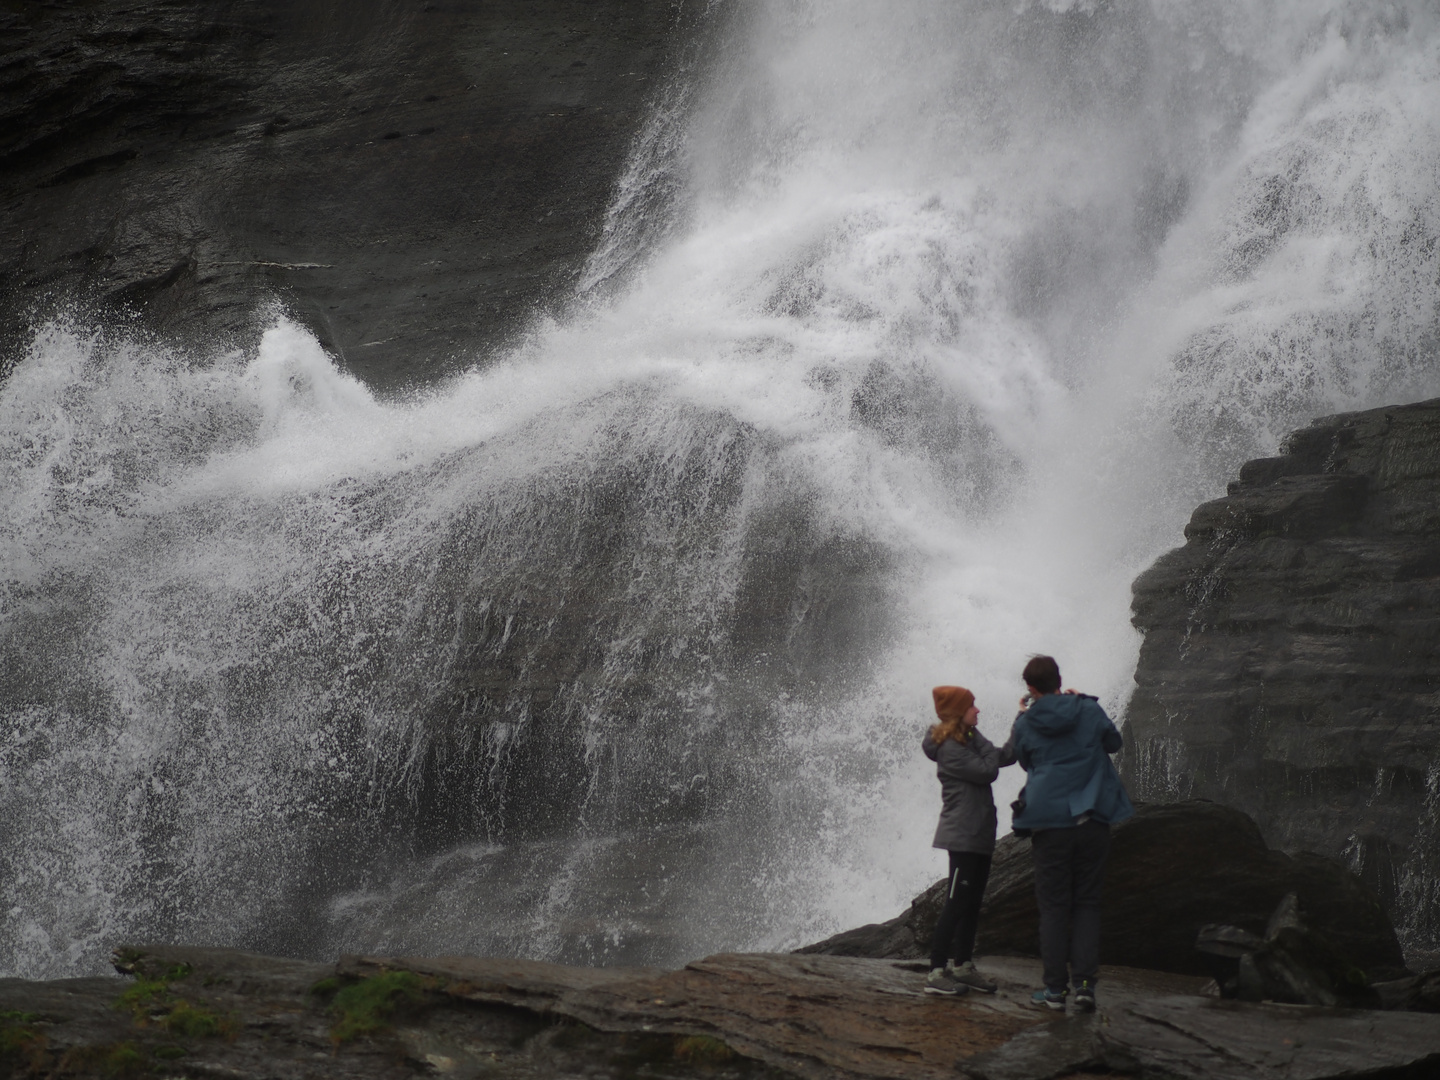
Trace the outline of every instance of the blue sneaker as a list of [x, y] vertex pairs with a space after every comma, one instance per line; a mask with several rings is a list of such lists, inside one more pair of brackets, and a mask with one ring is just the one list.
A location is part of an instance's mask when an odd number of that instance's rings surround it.
[[1035, 991], [1031, 998], [1031, 1004], [1040, 1007], [1044, 1007], [1055, 1010], [1065, 1010], [1067, 991], [1063, 989], [1057, 992], [1046, 988]]
[[1074, 1009], [1081, 1012], [1093, 1012], [1096, 1007], [1095, 990], [1094, 983], [1090, 980], [1081, 980], [1075, 989], [1074, 1000]]

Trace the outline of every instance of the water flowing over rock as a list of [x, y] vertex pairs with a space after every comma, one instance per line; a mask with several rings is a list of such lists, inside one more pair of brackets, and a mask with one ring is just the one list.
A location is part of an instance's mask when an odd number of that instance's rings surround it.
[[1202, 797], [1237, 807], [1254, 818], [1270, 844], [1341, 858], [1379, 895], [1410, 943], [1432, 949], [1440, 932], [1440, 721], [1435, 706], [1440, 674], [1440, 400], [1322, 418], [1288, 436], [1279, 456], [1248, 462], [1226, 496], [1197, 508], [1186, 530], [1187, 544], [1163, 557], [1134, 583], [1134, 624], [1145, 632], [1127, 717], [1123, 775], [1142, 798]]
[[901, 906], [934, 875], [932, 788], [916, 745], [936, 682], [975, 689], [991, 736], [1023, 655], [1047, 650], [1119, 717], [1140, 639], [1129, 623], [1129, 584], [1238, 464], [1313, 415], [1440, 394], [1432, 297], [1439, 256], [1436, 24], [1422, 0], [1121, 2], [537, 0], [526, 4], [312, 0], [97, 0], [7, 4], [0, 19], [0, 912], [0, 971], [37, 977], [96, 974], [116, 940], [196, 941], [306, 958], [460, 952], [588, 963], [671, 965], [733, 948], [784, 949]]
[[[1394, 930], [1374, 894], [1338, 862], [1306, 853], [1289, 855], [1267, 848], [1254, 822], [1236, 810], [1198, 800], [1169, 805], [1140, 805], [1134, 818], [1115, 827], [1106, 868], [1101, 950], [1101, 963], [1181, 973], [1211, 974], [1210, 964], [1195, 947], [1197, 933], [1207, 924], [1228, 924], [1261, 936], [1286, 893], [1295, 892], [1307, 923], [1374, 979], [1392, 979], [1406, 972]], [[976, 953], [1038, 956], [1038, 917], [1029, 842], [1010, 834], [998, 843], [980, 919]], [[944, 878], [918, 896], [907, 911], [888, 922], [848, 931], [800, 950], [807, 953], [900, 958], [927, 957], [933, 928], [944, 902]]]

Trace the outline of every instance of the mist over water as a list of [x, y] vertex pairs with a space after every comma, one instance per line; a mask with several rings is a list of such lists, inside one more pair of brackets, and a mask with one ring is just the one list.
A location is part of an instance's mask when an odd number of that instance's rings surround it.
[[[292, 321], [272, 312], [259, 350], [188, 357], [120, 328], [57, 322], [40, 330], [0, 390], [0, 800], [0, 968], [30, 977], [96, 971], [118, 941], [165, 938], [324, 956], [343, 951], [492, 952], [596, 963], [674, 963], [718, 949], [793, 947], [843, 927], [890, 917], [942, 869], [930, 845], [939, 791], [918, 747], [936, 682], [974, 688], [987, 735], [1005, 738], [1028, 654], [1053, 652], [1068, 680], [1122, 714], [1139, 641], [1128, 620], [1129, 584], [1244, 461], [1314, 415], [1439, 395], [1440, 25], [1424, 3], [918, 3], [732, 4], [707, 52], [657, 102], [569, 316], [535, 327], [523, 346], [411, 401], [377, 401]], [[1021, 782], [1011, 769], [995, 787], [1003, 807]]]

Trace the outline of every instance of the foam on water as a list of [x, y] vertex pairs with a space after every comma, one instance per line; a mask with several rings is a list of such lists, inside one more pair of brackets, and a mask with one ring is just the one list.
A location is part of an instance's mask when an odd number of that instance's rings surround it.
[[[255, 354], [184, 357], [123, 332], [59, 323], [41, 329], [0, 391], [4, 635], [0, 967], [29, 976], [94, 970], [121, 937], [185, 938], [320, 955], [340, 949], [485, 950], [598, 961], [672, 962], [717, 948], [779, 947], [892, 914], [935, 874], [936, 785], [917, 747], [935, 682], [974, 687], [987, 734], [1003, 739], [1027, 654], [1054, 652], [1070, 680], [1122, 712], [1138, 643], [1128, 623], [1129, 582], [1245, 460], [1312, 415], [1440, 393], [1436, 360], [1440, 35], [1427, 5], [1383, 3], [904, 3], [754, 4], [733, 14], [730, 36], [645, 130], [571, 317], [536, 327], [524, 346], [408, 403], [382, 403], [338, 369], [302, 328], [276, 315]], [[883, 583], [885, 612], [839, 669], [805, 648], [806, 610], [788, 609], [778, 630], [744, 623], [763, 607], [763, 558], [815, 575], [836, 558]], [[568, 617], [597, 620], [584, 672], [535, 698], [511, 690], [544, 683]], [[578, 733], [564, 813], [534, 778], [555, 747], [545, 725]], [[536, 634], [499, 691], [475, 683], [474, 641], [498, 657], [520, 632]], [[803, 576], [805, 603], [832, 602], [837, 586]], [[455, 720], [456, 685], [492, 703]], [[1020, 777], [1004, 775], [996, 799], [1006, 805]]]

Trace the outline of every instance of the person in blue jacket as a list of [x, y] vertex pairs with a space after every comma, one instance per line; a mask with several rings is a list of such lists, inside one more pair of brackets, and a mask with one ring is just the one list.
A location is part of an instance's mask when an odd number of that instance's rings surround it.
[[1073, 984], [1075, 1008], [1084, 1011], [1095, 1009], [1095, 986], [1098, 976], [1103, 871], [1110, 844], [1110, 827], [1133, 816], [1133, 807], [1109, 755], [1122, 748], [1122, 735], [1094, 697], [1070, 691], [1062, 694], [1059, 666], [1051, 656], [1034, 656], [1022, 672], [1028, 689], [1008, 744], [1028, 778], [1014, 806], [1013, 828], [1031, 835], [1044, 985], [1032, 995], [1032, 1003], [1054, 1009], [1065, 1009], [1069, 987]]

